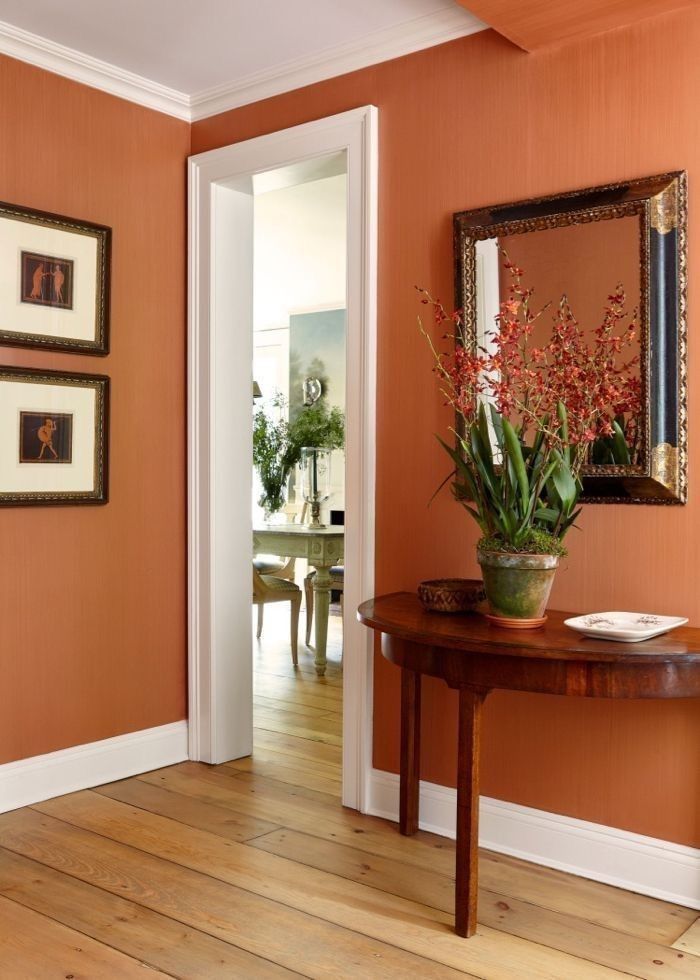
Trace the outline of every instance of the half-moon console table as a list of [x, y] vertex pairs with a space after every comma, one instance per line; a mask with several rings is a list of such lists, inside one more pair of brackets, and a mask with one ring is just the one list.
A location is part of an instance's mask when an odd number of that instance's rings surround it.
[[383, 656], [401, 668], [400, 833], [410, 836], [418, 830], [421, 676], [439, 677], [459, 692], [459, 726], [457, 803], [455, 927], [458, 934], [469, 938], [476, 930], [479, 781], [479, 752], [482, 706], [490, 690], [497, 689], [585, 697], [651, 699], [700, 697], [700, 629], [681, 628], [660, 637], [638, 643], [623, 643], [582, 637], [562, 624], [568, 613], [548, 611], [548, 621], [541, 630], [513, 630], [494, 627], [481, 615], [445, 615], [425, 611], [414, 594], [398, 593], [369, 600], [359, 607], [359, 620], [381, 634]]

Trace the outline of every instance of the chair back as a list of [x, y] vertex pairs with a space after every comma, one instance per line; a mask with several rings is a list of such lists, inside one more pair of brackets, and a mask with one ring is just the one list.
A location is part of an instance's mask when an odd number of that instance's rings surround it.
[[265, 595], [269, 592], [268, 588], [259, 572], [253, 566], [252, 570], [253, 574], [253, 599], [263, 599]]

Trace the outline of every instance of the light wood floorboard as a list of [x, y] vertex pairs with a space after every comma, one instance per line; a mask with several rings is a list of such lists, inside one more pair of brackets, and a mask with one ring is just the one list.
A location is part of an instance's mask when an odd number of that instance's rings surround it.
[[255, 747], [253, 756], [215, 767], [189, 762], [0, 816], [0, 980], [158, 976], [190, 978], [275, 977], [440, 978], [463, 976], [505, 980], [583, 980], [613, 977], [700, 978], [700, 929], [696, 912], [486, 851], [480, 854], [480, 899], [478, 935], [466, 942], [453, 933], [454, 843], [423, 832], [403, 839], [394, 824], [346, 810], [340, 805], [342, 690], [339, 622], [331, 616], [328, 677], [320, 681], [314, 673], [312, 652], [300, 644], [300, 670], [293, 671], [283, 606], [267, 611], [262, 641], [255, 649]]
[[41, 915], [17, 902], [0, 897], [0, 967], [3, 977], [92, 978], [107, 980], [153, 976], [154, 972], [135, 959], [124, 955], [108, 945], [93, 940], [75, 930]]
[[677, 940], [673, 945], [674, 948], [688, 952], [700, 957], [700, 918], [698, 918]]

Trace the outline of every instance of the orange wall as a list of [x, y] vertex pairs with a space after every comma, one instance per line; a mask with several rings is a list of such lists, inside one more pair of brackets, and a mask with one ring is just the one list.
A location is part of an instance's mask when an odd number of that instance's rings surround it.
[[110, 503], [104, 507], [0, 508], [0, 763], [181, 719], [186, 715], [185, 536], [185, 159], [189, 151], [189, 125], [6, 58], [0, 58], [0, 199], [105, 224], [113, 228], [112, 297], [112, 354], [102, 358], [0, 348], [0, 364], [105, 373], [112, 378]]
[[[691, 184], [690, 255], [694, 255], [700, 200], [691, 190], [700, 178], [700, 116], [697, 105], [700, 82], [700, 10], [668, 15], [559, 50], [527, 55], [493, 32], [486, 32], [201, 121], [193, 126], [194, 153], [369, 103], [380, 108], [379, 404], [377, 526], [377, 586], [380, 591], [414, 588], [421, 579], [444, 574], [474, 574], [475, 527], [446, 495], [427, 510], [427, 501], [448, 467], [432, 435], [450, 422], [430, 379], [430, 357], [416, 331], [414, 283], [426, 284], [445, 298], [452, 294], [451, 214], [455, 211], [686, 167]], [[487, 701], [483, 791], [488, 795], [684, 843], [700, 845], [700, 703], [615, 703], [498, 693]], [[571, 555], [558, 576], [552, 602], [560, 608], [587, 610], [612, 606], [686, 614], [700, 627], [700, 597], [696, 569], [700, 546], [700, 498], [692, 467], [690, 503], [686, 507], [588, 506], [571, 541]], [[456, 698], [437, 683], [427, 685], [424, 709], [423, 775], [440, 784], [455, 784]], [[397, 770], [398, 672], [378, 656], [375, 680], [375, 764], [382, 769]], [[690, 348], [691, 407], [700, 384], [700, 364], [694, 343]], [[698, 288], [691, 274], [689, 303], [691, 339], [697, 326]], [[690, 421], [690, 459], [700, 460], [700, 426]]]

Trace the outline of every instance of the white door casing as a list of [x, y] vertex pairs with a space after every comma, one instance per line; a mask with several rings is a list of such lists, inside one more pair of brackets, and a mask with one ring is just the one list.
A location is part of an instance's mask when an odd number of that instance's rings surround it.
[[348, 202], [346, 396], [346, 501], [343, 738], [343, 804], [363, 810], [367, 807], [371, 766], [372, 684], [373, 638], [356, 620], [356, 606], [373, 593], [375, 464], [378, 110], [368, 106], [190, 157], [189, 165], [188, 484], [189, 758], [215, 764], [249, 754], [252, 749], [251, 536], [252, 442], [252, 267], [253, 177], [257, 174], [340, 151], [346, 152]]

